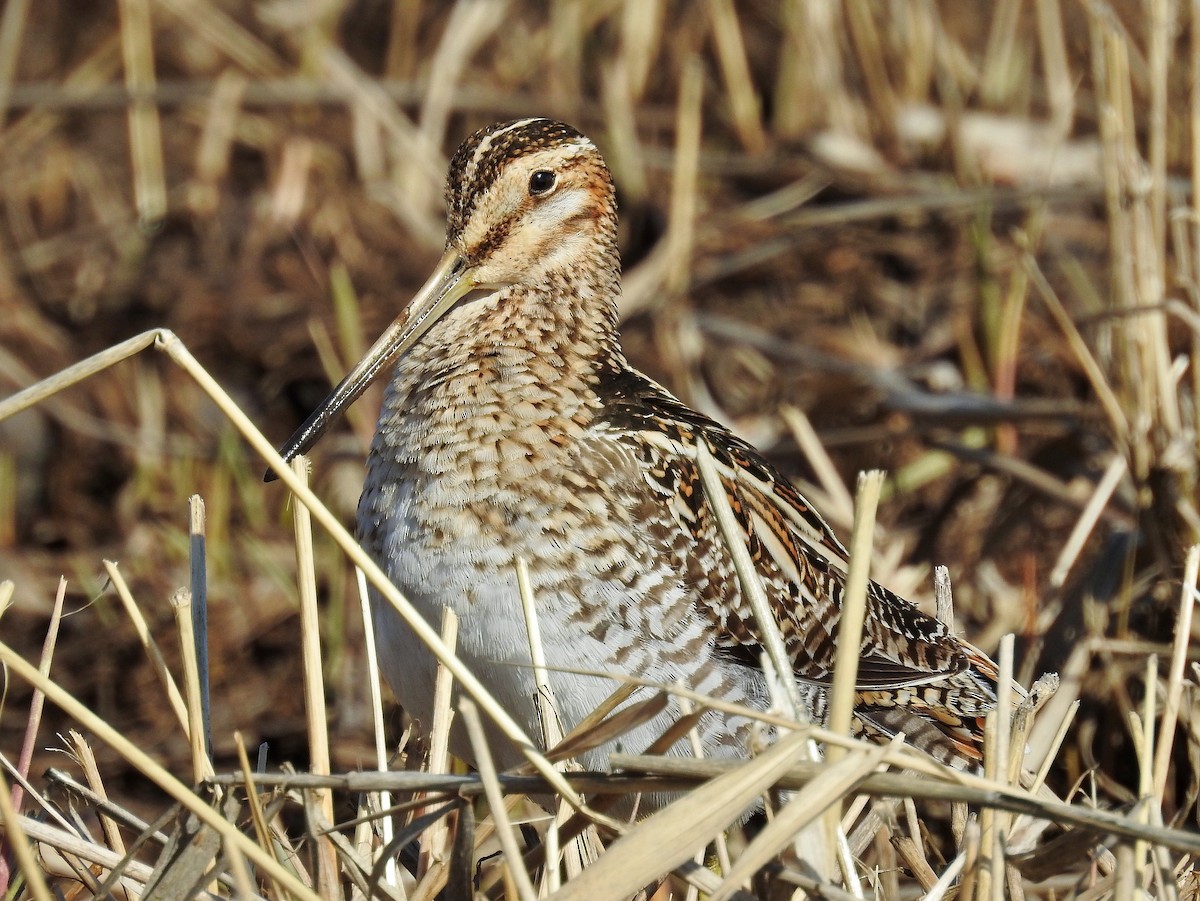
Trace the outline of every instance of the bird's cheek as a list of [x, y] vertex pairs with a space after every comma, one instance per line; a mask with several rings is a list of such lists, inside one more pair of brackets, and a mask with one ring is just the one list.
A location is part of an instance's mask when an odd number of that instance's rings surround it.
[[496, 286], [512, 284], [526, 280], [531, 272], [536, 270], [544, 251], [539, 242], [524, 234], [510, 234], [504, 242], [495, 248], [477, 268], [477, 281]]
[[507, 248], [498, 248], [489, 255], [487, 259], [476, 265], [474, 275], [477, 284], [491, 288], [499, 288], [514, 284], [522, 280], [523, 272], [521, 268], [519, 258], [514, 256]]

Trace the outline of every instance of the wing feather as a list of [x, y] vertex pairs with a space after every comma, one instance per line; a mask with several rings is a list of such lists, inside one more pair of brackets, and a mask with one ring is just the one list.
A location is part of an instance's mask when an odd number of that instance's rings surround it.
[[[703, 574], [695, 583], [704, 587], [696, 603], [711, 619], [720, 645], [733, 655], [758, 660], [762, 634], [740, 592], [727, 549], [706, 504], [695, 460], [697, 444], [703, 441], [711, 453], [748, 550], [765, 585], [798, 679], [821, 686], [831, 684], [843, 592], [848, 568], [848, 552], [817, 510], [753, 448], [712, 420], [687, 407], [654, 382], [624, 366], [612, 373], [601, 394], [606, 409], [602, 429], [608, 438], [637, 448], [658, 489], [666, 494], [677, 526], [691, 536], [691, 560]], [[975, 758], [971, 742], [978, 738], [981, 718], [995, 703], [996, 666], [984, 654], [950, 633], [946, 625], [872, 580], [858, 668], [859, 713], [862, 729], [882, 735], [901, 730], [905, 716], [913, 716], [910, 730], [942, 733], [955, 757]]]

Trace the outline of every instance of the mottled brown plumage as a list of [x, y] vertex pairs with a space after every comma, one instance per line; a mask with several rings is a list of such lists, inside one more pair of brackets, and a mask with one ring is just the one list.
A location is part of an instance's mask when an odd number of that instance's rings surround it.
[[[591, 712], [615, 684], [570, 670], [634, 675], [667, 684], [678, 680], [720, 699], [761, 707], [769, 694], [759, 665], [761, 629], [746, 602], [697, 470], [696, 448], [705, 444], [715, 460], [748, 548], [766, 587], [806, 705], [820, 719], [831, 678], [848, 553], [814, 508], [754, 449], [629, 366], [618, 344], [616, 306], [621, 284], [612, 178], [592, 142], [569, 126], [542, 118], [493, 125], [467, 139], [453, 157], [447, 189], [447, 251], [430, 281], [387, 333], [283, 450], [287, 458], [303, 451], [388, 363], [396, 364], [370, 454], [357, 525], [365, 548], [432, 623], [448, 605], [460, 614], [459, 654], [531, 735], [539, 735], [529, 655], [516, 581], [518, 557], [529, 565], [554, 692], [567, 729]], [[995, 666], [986, 656], [883, 587], [872, 582], [859, 668], [857, 729], [879, 739], [903, 731], [911, 743], [956, 766], [971, 767], [980, 759], [982, 719], [995, 704]], [[429, 718], [435, 662], [386, 603], [375, 605], [382, 663], [397, 696], [418, 718]], [[707, 753], [720, 757], [745, 754], [749, 721], [709, 713], [699, 726]], [[625, 739], [627, 746], [645, 747], [677, 713], [673, 709]], [[494, 749], [505, 763], [519, 762], [520, 754], [501, 745]]]

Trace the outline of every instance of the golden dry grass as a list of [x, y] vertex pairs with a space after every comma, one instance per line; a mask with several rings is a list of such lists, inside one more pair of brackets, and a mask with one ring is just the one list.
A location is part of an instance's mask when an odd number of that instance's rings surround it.
[[[0, 424], [0, 644], [9, 675], [0, 713], [0, 792], [29, 776], [22, 819], [0, 804], [17, 897], [151, 890], [147, 896], [406, 897], [528, 897], [543, 883], [559, 897], [622, 898], [636, 893], [787, 896], [797, 887], [835, 897], [1194, 897], [1195, 815], [1200, 766], [1191, 611], [1197, 568], [1196, 462], [1200, 349], [1200, 12], [1180, 2], [812, 3], [522, 2], [266, 4], [133, 0], [89, 5], [8, 0], [0, 27], [0, 392], [6, 395], [151, 327], [168, 356], [138, 352]], [[566, 807], [522, 864], [513, 824], [532, 809], [496, 793], [533, 790], [507, 777], [370, 776], [384, 741], [394, 749], [403, 723], [374, 704], [352, 567], [323, 528], [306, 548], [305, 506], [264, 485], [250, 423], [281, 439], [420, 282], [441, 244], [440, 186], [447, 152], [474, 126], [523, 113], [559, 116], [585, 129], [600, 144], [620, 184], [626, 269], [625, 342], [636, 363], [761, 445], [849, 535], [855, 471], [886, 469], [871, 575], [933, 607], [931, 564], [950, 567], [956, 624], [1026, 683], [1052, 669], [1063, 681], [1030, 730], [999, 728], [986, 780], [950, 778], [905, 750], [849, 746], [817, 771], [793, 772], [786, 745], [728, 772], [664, 773], [662, 762], [623, 760], [629, 776], [572, 783], [598, 809], [606, 791], [643, 790], [687, 778], [683, 802], [630, 828], [595, 810], [599, 831], [557, 868], [540, 867], [576, 830]], [[374, 413], [362, 402], [348, 431], [317, 448], [314, 492], [334, 509], [313, 514], [324, 528], [350, 518]], [[173, 625], [182, 587], [209, 595], [213, 780], [204, 750], [194, 667]], [[743, 807], [779, 783], [769, 823], [750, 837], [733, 823]], [[166, 867], [161, 842], [186, 836], [178, 804], [206, 828]], [[365, 815], [384, 787], [403, 808], [383, 835]], [[249, 748], [269, 742], [259, 794], [212, 789], [252, 780]], [[338, 774], [321, 783], [274, 778], [282, 766], [325, 769]], [[32, 688], [39, 660], [53, 679], [44, 713]], [[249, 417], [213, 403], [207, 371]], [[204, 498], [204, 528], [189, 535], [188, 497]], [[839, 747], [838, 736], [817, 730], [785, 740]], [[1031, 813], [1055, 825], [1021, 846]], [[382, 847], [393, 837], [411, 846], [396, 865]], [[870, 775], [883, 762], [924, 776]], [[1014, 764], [1027, 743], [1025, 788]], [[203, 543], [206, 578], [191, 575]]]

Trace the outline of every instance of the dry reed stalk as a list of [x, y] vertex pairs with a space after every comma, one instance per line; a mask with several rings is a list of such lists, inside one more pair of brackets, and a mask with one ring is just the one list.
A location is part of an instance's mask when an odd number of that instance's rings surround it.
[[229, 173], [238, 120], [249, 81], [239, 72], [227, 70], [217, 78], [208, 97], [208, 102], [194, 163], [195, 186], [189, 201], [193, 207], [205, 212], [214, 210], [219, 200], [220, 183]]
[[168, 702], [179, 724], [186, 732], [188, 728], [188, 715], [187, 708], [176, 682], [155, 640], [150, 632], [146, 621], [125, 580], [114, 561], [104, 560], [103, 566], [141, 643], [166, 694]]
[[703, 65], [696, 56], [691, 56], [685, 64], [678, 94], [675, 129], [676, 138], [671, 185], [671, 196], [665, 250], [667, 260], [666, 287], [670, 295], [677, 296], [685, 291], [689, 282], [693, 249], [695, 244], [695, 220], [699, 210], [697, 186], [702, 121], [703, 79]]
[[992, 23], [989, 29], [979, 88], [984, 102], [991, 105], [1003, 105], [1011, 95], [1017, 74], [1017, 32], [1020, 21], [1021, 5], [1020, 0], [1001, 0], [994, 7]]
[[180, 21], [186, 23], [190, 35], [197, 37], [229, 57], [250, 76], [254, 78], [277, 75], [286, 69], [283, 61], [266, 43], [208, 0], [161, 0], [159, 5]]
[[[714, 838], [713, 847], [717, 857], [716, 875], [724, 876], [729, 873], [732, 865], [725, 833], [721, 832]], [[702, 739], [696, 729], [692, 728], [687, 734], [691, 756], [696, 759], [703, 759], [705, 756]], [[691, 863], [696, 867], [703, 867], [708, 856], [708, 847], [697, 849]], [[679, 698], [677, 702], [684, 718], [690, 717], [695, 711], [689, 699]], [[688, 884], [684, 901], [699, 901], [700, 893], [699, 887], [694, 884]]]
[[869, 120], [886, 154], [895, 146], [897, 140], [896, 129], [896, 104], [889, 77], [884, 64], [886, 55], [883, 51], [875, 21], [872, 5], [864, 0], [851, 0], [843, 6], [846, 29], [865, 83], [867, 97], [871, 106]]
[[231, 846], [225, 853], [233, 874], [234, 885], [239, 899], [250, 899], [257, 895], [254, 888], [247, 863], [237, 846]]
[[1060, 142], [1069, 135], [1074, 117], [1075, 95], [1075, 80], [1072, 76], [1066, 48], [1062, 19], [1062, 10], [1059, 0], [1036, 0], [1035, 7], [1040, 54], [1045, 77], [1052, 130]]
[[459, 709], [469, 736], [480, 776], [484, 786], [497, 837], [503, 849], [508, 872], [514, 880], [520, 901], [534, 901], [538, 896], [534, 889], [529, 875], [524, 866], [513, 825], [508, 821], [504, 798], [496, 778], [496, 773], [476, 705], [468, 699], [462, 699]]
[[627, 70], [627, 84], [632, 100], [642, 100], [656, 60], [661, 52], [666, 5], [658, 0], [643, 3], [636, 0], [626, 0], [622, 7], [621, 32], [621, 54]]
[[[1012, 771], [1009, 740], [1012, 726], [1014, 690], [1013, 685], [1013, 636], [1007, 633], [1002, 640], [998, 657], [998, 674], [995, 707], [989, 712], [985, 728], [984, 774], [986, 779], [1008, 785]], [[990, 807], [984, 807], [979, 815], [981, 848], [983, 865], [977, 873], [976, 897], [984, 900], [992, 893], [1001, 893], [1005, 882], [1005, 839], [1008, 834], [1009, 818], [1004, 812]], [[1019, 748], [1014, 751], [1019, 757], [1024, 748]]]
[[761, 114], [761, 107], [751, 74], [741, 24], [731, 0], [708, 0], [707, 7], [711, 23], [710, 33], [713, 39], [726, 87], [729, 110], [740, 141], [745, 149], [752, 154], [762, 153], [769, 145]]
[[273, 858], [243, 835], [203, 800], [139, 748], [49, 678], [43, 677], [7, 644], [0, 642], [0, 660], [21, 679], [40, 688], [48, 699], [89, 730], [206, 825], [215, 830], [225, 842], [236, 842], [245, 855], [280, 881], [298, 900], [317, 901], [317, 897], [286, 870], [280, 868]]
[[[865, 622], [870, 560], [873, 555], [873, 535], [876, 512], [884, 475], [881, 470], [872, 470], [859, 475], [854, 510], [854, 524], [851, 535], [849, 564], [842, 600], [838, 630], [839, 640], [836, 652], [834, 679], [829, 695], [828, 730], [835, 733], [849, 734], [853, 715], [863, 626]], [[826, 755], [830, 762], [836, 762], [845, 753], [841, 747], [834, 746], [827, 749]]]
[[6, 5], [3, 14], [0, 18], [0, 133], [4, 130], [5, 121], [9, 107], [9, 99], [15, 76], [23, 37], [28, 20], [29, 0], [15, 0]]
[[[850, 734], [854, 712], [858, 671], [870, 578], [870, 560], [873, 555], [873, 538], [876, 511], [884, 477], [882, 470], [872, 470], [859, 475], [854, 507], [854, 521], [851, 535], [849, 564], [842, 598], [838, 629], [839, 642], [836, 650], [833, 681], [829, 691], [828, 730], [835, 733]], [[845, 847], [845, 836], [841, 828], [841, 802], [830, 805], [825, 818], [825, 830], [834, 838], [839, 852], [837, 857], [845, 882], [853, 894], [861, 896], [861, 889], [850, 854], [842, 852]], [[829, 746], [825, 752], [828, 763], [836, 765], [846, 753], [841, 746]], [[786, 821], [781, 812], [780, 821]]]
[[[604, 68], [602, 84], [602, 98], [604, 106], [604, 116], [608, 131], [608, 146], [606, 158], [615, 179], [635, 202], [648, 200], [649, 178], [637, 131], [637, 123], [630, 69], [626, 52]], [[637, 8], [639, 4], [628, 3], [626, 9]], [[654, 4], [641, 5], [648, 9]]]
[[1184, 665], [1192, 634], [1191, 626], [1197, 597], [1197, 580], [1200, 576], [1200, 545], [1193, 545], [1188, 551], [1174, 633], [1174, 642], [1167, 677], [1167, 695], [1158, 735], [1153, 771], [1152, 793], [1161, 811], [1183, 691]]
[[[135, 99], [129, 106], [127, 112], [135, 202], [139, 220], [145, 223], [157, 223], [167, 212], [167, 194], [159, 113], [158, 106], [148, 99]], [[120, 0], [120, 33], [126, 86], [134, 96], [153, 90], [155, 82], [153, 33], [149, 0]]]
[[840, 51], [844, 45], [840, 10], [837, 4], [814, 4], [799, 0], [787, 0], [782, 11], [783, 34], [781, 40], [779, 74], [775, 86], [775, 131], [784, 139], [795, 139], [807, 130], [824, 126], [845, 134], [859, 134], [866, 115], [858, 99], [847, 88], [845, 64]]
[[[1192, 240], [1185, 245], [1190, 249], [1190, 257], [1193, 280], [1200, 269], [1200, 154], [1195, 150], [1200, 147], [1200, 0], [1192, 0], [1189, 11], [1191, 23], [1190, 38], [1191, 57], [1189, 96], [1189, 130], [1193, 151], [1190, 158], [1190, 170], [1191, 206], [1187, 211], [1190, 215]], [[1193, 364], [1193, 420], [1200, 422], [1200, 374]], [[1200, 287], [1194, 281], [1190, 296], [1193, 307], [1200, 311]], [[1191, 360], [1200, 359], [1200, 335], [1193, 335]], [[1181, 258], [1188, 259], [1189, 255], [1185, 252], [1180, 254]]]
[[[104, 882], [108, 889], [129, 899], [140, 895], [152, 872], [149, 866], [120, 856], [114, 852], [78, 835], [74, 823], [55, 827], [35, 818], [18, 814], [14, 821], [29, 839], [38, 843], [39, 853], [48, 875], [59, 875], [79, 881], [78, 871], [80, 862], [85, 862], [109, 873]], [[120, 874], [114, 882], [114, 874]]]
[[[454, 710], [452, 705], [453, 679], [452, 673], [439, 663], [435, 679], [433, 705], [433, 714], [428, 733], [429, 746], [427, 767], [430, 772], [450, 772], [449, 736], [454, 717]], [[423, 833], [417, 871], [417, 878], [425, 876], [435, 863], [444, 864], [448, 858], [449, 842], [449, 832], [444, 818], [440, 818]], [[442, 611], [440, 637], [447, 649], [453, 653], [457, 649], [458, 617], [452, 608], [446, 606]]]
[[[991, 807], [1064, 825], [1086, 828], [1101, 835], [1108, 834], [1132, 840], [1143, 840], [1194, 855], [1200, 852], [1200, 838], [1187, 830], [1162, 828], [1137, 822], [1125, 812], [1104, 810], [1080, 804], [1071, 804], [972, 776], [973, 785], [949, 783], [915, 778], [909, 773], [874, 773], [861, 781], [856, 790], [876, 796], [923, 800], [964, 801], [981, 808]], [[740, 764], [723, 761], [653, 757], [613, 754], [613, 765], [634, 772], [687, 775], [697, 778], [710, 778], [725, 774]], [[793, 763], [792, 769], [778, 779], [780, 788], [796, 789], [821, 776], [823, 764]], [[965, 774], [943, 772], [943, 776], [966, 782]], [[892, 748], [888, 755], [903, 756], [905, 750]], [[858, 750], [872, 746], [855, 743]], [[892, 759], [891, 766], [904, 765]]]
[[[16, 864], [34, 901], [53, 901], [53, 897], [45, 880], [42, 869], [37, 862], [28, 836], [17, 814], [13, 795], [1, 770], [0, 773], [0, 822], [4, 827], [5, 843], [12, 852]], [[12, 886], [7, 881], [4, 887], [7, 892]]]
[[793, 405], [786, 405], [780, 408], [780, 414], [809, 463], [815, 471], [819, 484], [829, 502], [822, 507], [833, 521], [848, 525], [852, 524], [855, 506], [853, 499], [811, 422], [803, 411]]
[[197, 784], [212, 775], [212, 767], [205, 739], [205, 731], [194, 634], [192, 621], [190, 592], [186, 589], [178, 589], [169, 599], [174, 612], [183, 666], [184, 695], [187, 712], [187, 732], [191, 757], [193, 781]]
[[[778, 674], [791, 673], [791, 665], [766, 593], [746, 546], [739, 536], [739, 528], [729, 503], [721, 475], [709, 449], [704, 442], [698, 442], [696, 448], [696, 462], [702, 485], [713, 511], [722, 537], [728, 549], [738, 575], [739, 585], [748, 602], [762, 635], [765, 654]], [[794, 685], [790, 679], [783, 682], [789, 696], [790, 712], [802, 723], [802, 708]]]
[[[886, 755], [888, 748], [884, 745], [863, 748], [825, 766], [822, 779], [814, 781], [793, 796], [775, 814], [774, 818], [745, 848], [719, 888], [709, 895], [714, 901], [726, 901], [759, 870], [789, 846], [803, 829], [829, 811], [836, 811], [842, 800], [864, 778], [876, 769]], [[843, 875], [854, 896], [861, 897], [861, 887], [852, 871], [846, 870]]]
[[[360, 114], [373, 116], [392, 147], [394, 156], [405, 161], [409, 172], [421, 172], [421, 182], [436, 184], [444, 174], [446, 161], [439, 151], [428, 143], [421, 133], [397, 107], [390, 96], [340, 49], [331, 45], [324, 48], [323, 65], [327, 79], [340, 89], [351, 95]], [[416, 242], [431, 250], [439, 249], [445, 236], [442, 224], [427, 207], [404, 202], [390, 205]]]
[[[103, 804], [109, 801], [108, 796], [91, 745], [76, 730], [69, 730], [67, 737], [75, 758], [80, 764], [87, 784]], [[126, 846], [116, 822], [110, 817], [100, 814], [100, 825], [109, 848], [122, 857], [126, 856]]]
[[[41, 722], [45, 697], [41, 691], [35, 690], [32, 696], [22, 744], [16, 768], [18, 778], [23, 779], [28, 776], [34, 748]], [[63, 614], [63, 608], [67, 583], [65, 577], [60, 577], [39, 660], [39, 672], [44, 678], [49, 676]], [[23, 790], [19, 783], [12, 791], [11, 802], [14, 810], [20, 810]]]
[[260, 846], [274, 854], [276, 847], [266, 815], [264, 811], [241, 733], [235, 731], [234, 740], [251, 818], [257, 840]]
[[1048, 585], [1053, 589], [1059, 589], [1065, 584], [1067, 577], [1082, 551], [1087, 540], [1091, 535], [1101, 516], [1128, 470], [1126, 457], [1114, 453], [1097, 484], [1067, 540], [1063, 545], [1048, 579]]
[[[1154, 767], [1154, 726], [1157, 708], [1158, 660], [1154, 654], [1146, 658], [1144, 671], [1145, 689], [1140, 718], [1134, 710], [1130, 712], [1131, 728], [1137, 752], [1138, 772], [1138, 789], [1139, 802], [1136, 815], [1139, 822], [1147, 823], [1151, 822], [1149, 800], [1153, 797]], [[1146, 891], [1149, 887], [1144, 884], [1149, 848], [1148, 842], [1138, 840], [1133, 846], [1133, 855], [1140, 890]]]
[[[971, 872], [967, 865], [970, 861], [969, 855], [964, 852], [955, 857], [924, 895], [924, 901], [942, 901], [952, 889], [961, 872]], [[966, 898], [974, 897], [965, 875], [963, 881], [959, 884], [957, 897]]]
[[[493, 0], [485, 3], [459, 0], [452, 7], [430, 65], [426, 90], [418, 119], [421, 132], [429, 147], [443, 146], [458, 86], [466, 67], [477, 50], [501, 24], [507, 11], [508, 0]], [[429, 195], [435, 191], [439, 181], [426, 178], [421, 171], [405, 172], [406, 162], [400, 161], [400, 181], [407, 191], [416, 190], [420, 192], [410, 201], [420, 207], [431, 203]]]
[[[372, 716], [372, 732], [374, 743], [376, 771], [388, 772], [388, 762], [381, 691], [381, 674], [379, 668], [372, 609], [364, 574], [356, 567], [355, 580], [360, 602], [366, 661], [366, 671]], [[394, 833], [392, 817], [384, 814], [379, 821], [379, 837], [383, 847], [390, 846]], [[399, 886], [398, 867], [394, 856], [389, 855], [384, 868], [383, 878], [386, 885], [393, 887]], [[391, 794], [386, 791], [379, 791], [375, 797], [378, 811], [385, 811], [391, 806]]]
[[1108, 376], [1088, 345], [1060, 299], [1042, 272], [1040, 266], [1032, 255], [1025, 254], [1022, 261], [1029, 271], [1034, 285], [1052, 317], [1061, 330], [1078, 362], [1086, 375], [1090, 385], [1106, 415], [1113, 434], [1119, 438], [1130, 435], [1130, 427], [1125, 408], [1110, 385]]
[[[793, 733], [782, 738], [756, 758], [740, 764], [642, 821], [611, 845], [596, 862], [552, 897], [557, 901], [626, 897], [662, 874], [685, 863], [718, 832], [726, 828], [768, 788], [774, 784], [807, 740], [803, 733]], [[701, 878], [701, 890], [712, 892], [716, 883], [708, 871], [688, 869], [683, 875], [690, 879]]]
[[1161, 298], [1161, 292], [1165, 286], [1167, 231], [1168, 68], [1171, 57], [1170, 43], [1175, 33], [1175, 15], [1176, 3], [1172, 0], [1150, 0], [1148, 22], [1148, 60], [1150, 79], [1150, 106], [1148, 120], [1148, 160], [1150, 171], [1149, 225], [1153, 233], [1154, 254], [1151, 263], [1158, 277], [1158, 298], [1144, 298], [1153, 301]]
[[[517, 561], [517, 580], [529, 646], [535, 686], [535, 697], [543, 747], [549, 749], [559, 748], [564, 739], [561, 715], [549, 678], [533, 590], [526, 559], [519, 557]], [[578, 874], [597, 854], [594, 837], [590, 843], [587, 836], [574, 837], [566, 849], [560, 848], [559, 827], [569, 820], [573, 812], [569, 806], [560, 803], [549, 818], [542, 838], [546, 848], [543, 884], [540, 889], [541, 894], [555, 892], [561, 885], [559, 871], [560, 863], [565, 864], [569, 877]], [[575, 760], [567, 759], [555, 764], [561, 771], [571, 772], [581, 768]]]
[[[310, 768], [315, 774], [326, 775], [331, 771], [319, 617], [311, 522], [308, 509], [301, 504], [294, 504], [292, 508], [300, 611], [301, 655]], [[317, 871], [317, 890], [322, 896], [333, 898], [340, 892], [336, 851], [331, 843], [314, 828], [310, 830], [316, 837]], [[326, 821], [333, 822], [333, 800], [331, 791], [317, 790], [311, 800]], [[308, 459], [302, 456], [292, 462], [292, 469], [297, 479], [307, 487], [308, 473]]]

